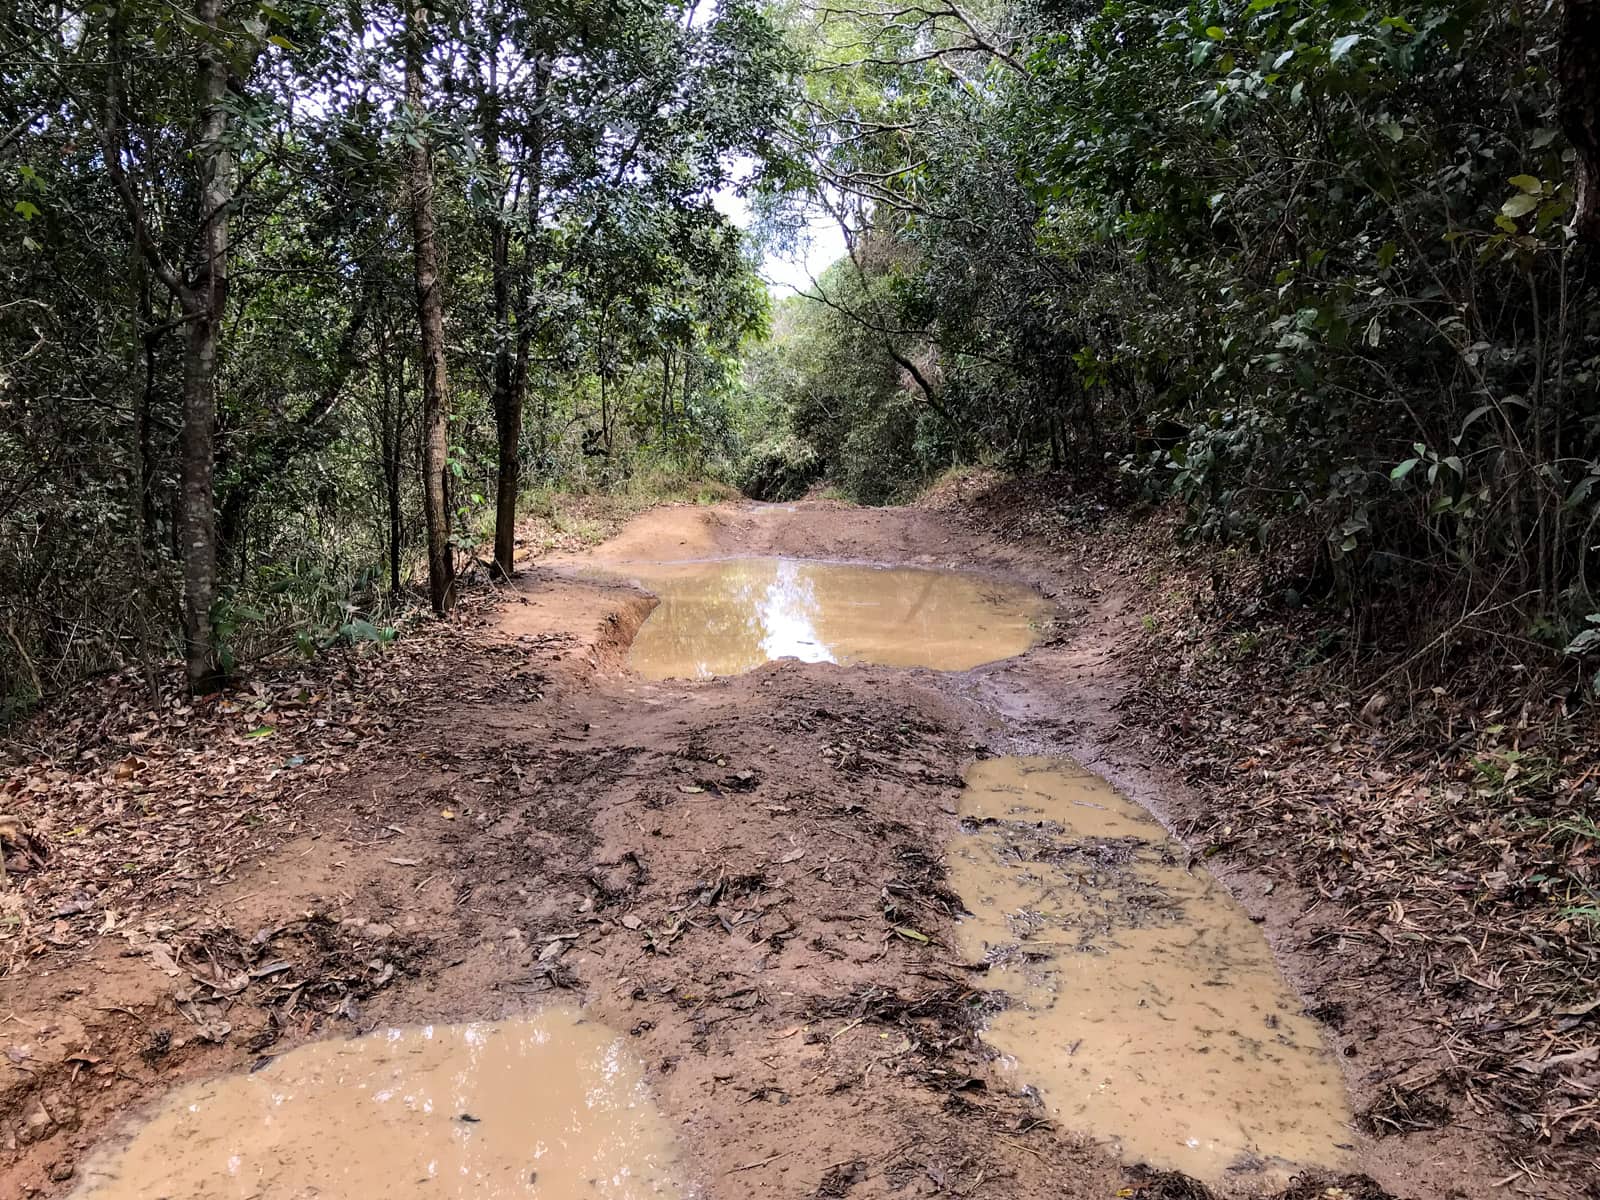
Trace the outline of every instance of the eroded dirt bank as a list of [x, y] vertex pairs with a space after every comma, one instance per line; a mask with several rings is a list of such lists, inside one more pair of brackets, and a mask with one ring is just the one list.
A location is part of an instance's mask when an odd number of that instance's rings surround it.
[[[1124, 593], [1025, 546], [999, 544], [931, 511], [732, 505], [656, 509], [593, 553], [542, 563], [437, 650], [440, 687], [394, 682], [385, 728], [307, 797], [273, 791], [278, 817], [205, 820], [282, 764], [263, 754], [181, 800], [139, 792], [139, 766], [115, 778], [129, 747], [108, 746], [94, 761], [131, 799], [106, 828], [171, 840], [199, 821], [214, 859], [175, 894], [153, 870], [131, 886], [94, 883], [82, 908], [33, 924], [1, 984], [6, 1194], [65, 1196], [86, 1150], [122, 1116], [180, 1081], [253, 1063], [309, 1039], [402, 1023], [505, 1018], [559, 997], [629, 1036], [663, 1112], [678, 1128], [691, 1181], [704, 1197], [954, 1195], [1028, 1198], [1203, 1195], [1179, 1180], [1141, 1171], [1047, 1120], [1038, 1103], [1008, 1086], [976, 1032], [990, 1003], [952, 931], [959, 904], [944, 876], [964, 767], [991, 753], [1073, 753], [1181, 832], [1196, 800], [1151, 764], [1137, 731], [1121, 727], [1113, 647], [1130, 610]], [[1039, 589], [1054, 609], [1042, 642], [1020, 658], [959, 673], [781, 662], [727, 680], [647, 682], [626, 671], [626, 647], [654, 602], [641, 589], [575, 578], [585, 566], [737, 554], [790, 556], [983, 569]], [[1383, 1102], [1383, 1064], [1415, 1048], [1410, 1014], [1330, 967], [1315, 902], [1280, 877], [1223, 871], [1342, 1061], [1357, 1112]], [[1481, 1115], [1435, 1130], [1376, 1141], [1352, 1130], [1352, 1166], [1401, 1196], [1584, 1195], [1582, 1179], [1537, 1178], [1506, 1165], [1491, 1117]], [[74, 830], [72, 768], [64, 766], [48, 832], [59, 843]], [[1317, 1180], [1294, 1196], [1378, 1195], [1364, 1183]]]

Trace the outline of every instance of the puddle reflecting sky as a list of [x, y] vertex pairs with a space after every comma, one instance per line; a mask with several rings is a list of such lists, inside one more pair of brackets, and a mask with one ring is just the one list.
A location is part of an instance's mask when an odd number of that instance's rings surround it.
[[1351, 1139], [1347, 1096], [1337, 1064], [1281, 974], [1260, 931], [1221, 885], [1200, 867], [1183, 868], [1184, 852], [1144, 810], [1068, 759], [999, 758], [978, 763], [969, 771], [961, 809], [966, 830], [952, 846], [950, 882], [973, 915], [958, 926], [959, 946], [971, 961], [990, 960], [986, 986], [1007, 993], [1013, 1003], [995, 1016], [984, 1037], [1006, 1057], [1017, 1085], [1034, 1085], [1063, 1126], [1109, 1141], [1126, 1156], [1216, 1182], [1243, 1167], [1283, 1180], [1295, 1166], [1338, 1166]]
[[755, 558], [696, 563], [630, 565], [619, 569], [661, 597], [633, 643], [630, 664], [647, 678], [700, 678], [741, 673], [767, 661], [788, 657], [808, 662], [868, 663], [960, 670], [1019, 654], [1030, 646], [1044, 605], [1029, 589], [971, 574], [911, 568], [878, 568], [787, 559]]
[[504, 1023], [393, 1029], [355, 1039], [318, 1042], [292, 1051], [252, 1074], [230, 1076], [178, 1089], [123, 1143], [112, 1145], [87, 1163], [74, 1200], [419, 1200], [426, 1198], [490, 1200], [651, 1200], [680, 1197], [668, 1128], [646, 1095], [642, 1072], [617, 1034], [570, 1011], [559, 1009]]

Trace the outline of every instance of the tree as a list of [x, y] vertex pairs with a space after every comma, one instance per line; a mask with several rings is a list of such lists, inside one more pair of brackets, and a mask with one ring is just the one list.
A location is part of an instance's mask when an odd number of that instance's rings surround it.
[[[708, 198], [728, 181], [727, 161], [735, 155], [769, 155], [786, 95], [778, 84], [788, 56], [774, 29], [747, 0], [724, 3], [706, 20], [697, 4], [679, 0], [621, 5], [599, 12], [587, 6], [538, 6], [485, 0], [477, 21], [464, 33], [485, 197], [479, 204], [488, 245], [492, 374], [497, 447], [494, 573], [504, 578], [511, 574], [526, 393], [531, 367], [540, 350], [559, 359], [573, 350], [556, 348], [570, 337], [575, 300], [604, 315], [608, 332], [626, 319], [618, 304], [639, 305], [656, 280], [677, 271], [699, 229], [721, 222]], [[610, 368], [601, 337], [592, 350], [605, 397], [600, 436], [607, 445], [613, 430]], [[629, 263], [626, 281], [615, 267]]]
[[[217, 555], [214, 479], [217, 354], [228, 297], [230, 215], [235, 198], [230, 132], [229, 88], [231, 71], [238, 65], [246, 76], [259, 44], [252, 32], [240, 28], [232, 40], [224, 28], [223, 0], [197, 0], [191, 18], [180, 22], [194, 40], [193, 67], [197, 99], [196, 132], [188, 155], [198, 171], [189, 223], [193, 231], [188, 261], [181, 266], [166, 257], [134, 181], [129, 176], [123, 76], [129, 14], [125, 4], [115, 4], [109, 15], [105, 112], [101, 127], [105, 166], [125, 208], [133, 240], [147, 267], [178, 302], [185, 331], [180, 462], [181, 484], [177, 528], [183, 566], [183, 631], [187, 679], [192, 690], [203, 691], [220, 683], [223, 671], [213, 628]], [[230, 62], [227, 46], [241, 47], [235, 54], [243, 62]]]
[[[9, 713], [90, 672], [138, 662], [150, 680], [180, 644], [202, 689], [289, 645], [304, 653], [379, 636], [413, 600], [408, 553], [426, 540], [441, 609], [457, 594], [448, 573], [492, 516], [498, 573], [510, 572], [514, 524], [524, 482], [589, 484], [706, 470], [728, 477], [742, 449], [744, 395], [729, 384], [740, 337], [765, 310], [745, 241], [712, 204], [738, 155], [760, 150], [782, 123], [781, 45], [752, 2], [731, 0], [711, 12], [677, 0], [527, 5], [517, 0], [467, 0], [432, 11], [388, 2], [326, 7], [304, 0], [225, 0], [177, 9], [129, 0], [91, 10], [23, 0], [0, 13], [0, 558], [0, 706]], [[662, 356], [672, 359], [666, 432], [660, 432]], [[603, 466], [584, 450], [604, 439], [613, 449]]]
[[429, 593], [433, 610], [438, 617], [447, 614], [454, 602], [454, 574], [447, 495], [449, 387], [444, 338], [444, 314], [439, 269], [435, 212], [433, 161], [425, 95], [426, 40], [429, 15], [425, 0], [413, 0], [406, 9], [405, 73], [407, 116], [406, 140], [410, 148], [409, 197], [413, 234], [416, 298], [422, 360], [423, 488], [427, 540]]

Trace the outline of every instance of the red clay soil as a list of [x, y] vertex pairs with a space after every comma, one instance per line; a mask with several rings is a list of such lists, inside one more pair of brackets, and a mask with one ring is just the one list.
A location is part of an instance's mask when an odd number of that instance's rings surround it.
[[[20, 734], [3, 801], [50, 849], [6, 895], [0, 1007], [0, 1195], [65, 1196], [84, 1154], [130, 1114], [180, 1081], [241, 1068], [307, 1040], [402, 1023], [500, 1018], [560, 999], [629, 1034], [705, 1198], [936, 1195], [1044, 1199], [1207, 1195], [1196, 1183], [1121, 1163], [1007, 1086], [979, 1037], [985, 994], [951, 946], [956, 903], [942, 883], [962, 770], [980, 753], [1074, 753], [1180, 831], [1198, 803], [1121, 723], [1116, 648], [1130, 618], [1129, 595], [1026, 543], [1004, 544], [943, 514], [920, 509], [867, 510], [820, 504], [662, 508], [643, 515], [597, 551], [531, 567], [508, 589], [378, 652], [267, 679], [245, 696], [148, 711], [127, 685], [73, 716]], [[586, 564], [728, 555], [779, 555], [983, 569], [1036, 587], [1057, 607], [1054, 630], [1025, 656], [960, 674], [778, 662], [733, 679], [649, 682], [627, 672], [626, 647], [655, 602], [639, 589], [575, 578]], [[1262, 927], [1344, 1064], [1357, 1111], [1385, 1102], [1383, 1063], [1414, 1048], [1416, 1025], [1403, 1001], [1346, 977], [1321, 945], [1315, 900], [1281, 877], [1246, 868], [1223, 877]], [[1584, 1196], [1583, 1178], [1522, 1172], [1493, 1118], [1481, 1115], [1399, 1137], [1351, 1136], [1362, 1179], [1302, 1181], [1283, 1195], [1329, 1197]]]

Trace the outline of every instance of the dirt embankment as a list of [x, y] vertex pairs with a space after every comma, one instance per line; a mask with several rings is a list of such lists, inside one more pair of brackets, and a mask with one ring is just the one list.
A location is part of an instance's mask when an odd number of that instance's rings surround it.
[[[598, 551], [548, 562], [449, 626], [403, 642], [385, 660], [354, 656], [341, 679], [272, 680], [236, 711], [200, 705], [139, 717], [138, 700], [22, 747], [12, 798], [57, 851], [10, 896], [0, 1101], [6, 1194], [63, 1196], [85, 1151], [119, 1117], [184, 1078], [246, 1066], [307, 1039], [396, 1023], [501, 1018], [560, 994], [631, 1037], [705, 1195], [1202, 1196], [1195, 1184], [1132, 1168], [1047, 1120], [1040, 1105], [1005, 1085], [978, 1034], [988, 996], [956, 949], [944, 863], [964, 767], [987, 752], [1076, 753], [1182, 832], [1201, 816], [1201, 798], [1159, 763], [1117, 712], [1127, 685], [1113, 652], [1138, 610], [1127, 584], [1107, 585], [1046, 545], [1000, 539], [936, 512], [817, 505], [672, 507], [644, 515]], [[625, 671], [625, 649], [654, 601], [636, 588], [575, 580], [570, 572], [594, 562], [710, 557], [736, 552], [981, 568], [1036, 586], [1058, 609], [1050, 635], [1024, 657], [957, 674], [785, 662], [711, 682], [645, 681]], [[1246, 863], [1224, 877], [1262, 925], [1344, 1063], [1357, 1108], [1380, 1110], [1396, 1060], [1428, 1044], [1404, 998], [1351, 976], [1328, 940], [1326, 906], [1286, 868]], [[1499, 1115], [1458, 1112], [1446, 1126], [1381, 1140], [1352, 1134], [1360, 1167], [1393, 1194], [1419, 1197], [1582, 1194], [1580, 1176], [1506, 1168]], [[1379, 1195], [1375, 1184], [1317, 1181], [1292, 1195]]]

